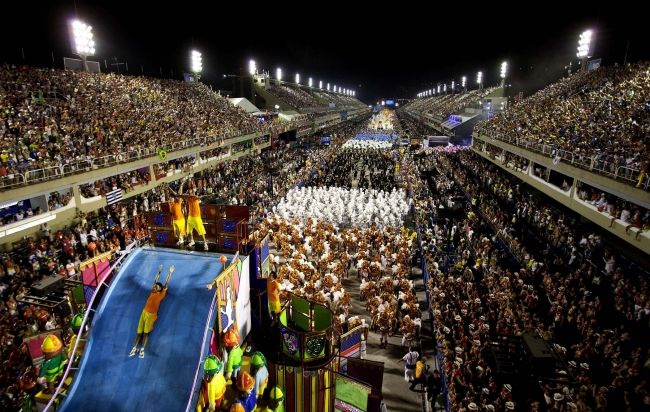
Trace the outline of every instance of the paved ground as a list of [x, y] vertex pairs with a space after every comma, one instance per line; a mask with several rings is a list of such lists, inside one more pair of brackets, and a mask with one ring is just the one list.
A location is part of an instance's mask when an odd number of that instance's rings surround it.
[[[382, 393], [387, 407], [389, 411], [423, 411], [423, 402], [421, 393], [410, 391], [409, 384], [404, 379], [404, 363], [398, 361], [408, 352], [407, 348], [401, 346], [401, 335], [389, 336], [389, 345], [385, 349], [380, 347], [380, 334], [370, 331], [367, 342], [367, 352], [366, 359], [384, 363], [384, 372]], [[352, 271], [350, 276], [343, 281], [344, 288], [350, 293], [352, 305], [349, 316], [359, 315], [370, 325], [370, 319], [363, 303], [359, 297], [359, 288], [360, 282]], [[421, 270], [414, 270], [413, 275], [417, 291], [418, 286], [417, 277], [422, 287]], [[422, 306], [426, 306], [426, 299], [423, 292], [417, 294]], [[424, 347], [424, 356], [431, 359], [433, 352]]]
[[[402, 335], [389, 336], [389, 344], [387, 348], [380, 348], [380, 334], [370, 331], [367, 342], [367, 350], [366, 359], [384, 363], [384, 372], [382, 392], [388, 411], [419, 412], [425, 411], [425, 405], [422, 393], [409, 391], [409, 384], [404, 379], [404, 363], [399, 361], [407, 352], [407, 348], [401, 346]], [[425, 295], [421, 269], [414, 266], [410, 279], [414, 281], [414, 285], [422, 313], [422, 324], [420, 345], [430, 367], [432, 369], [437, 367], [434, 356], [435, 345], [432, 338], [431, 323]], [[365, 303], [360, 300], [359, 291], [360, 281], [356, 277], [356, 269], [352, 269], [347, 279], [343, 279], [343, 287], [349, 292], [352, 306], [348, 317], [357, 315], [366, 320], [366, 324], [370, 324], [370, 317], [365, 308]], [[271, 252], [274, 256], [277, 252], [275, 245], [271, 244]], [[286, 260], [282, 259], [281, 264]]]

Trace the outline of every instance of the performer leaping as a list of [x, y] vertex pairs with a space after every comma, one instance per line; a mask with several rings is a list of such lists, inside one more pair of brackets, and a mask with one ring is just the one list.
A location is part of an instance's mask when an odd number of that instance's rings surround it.
[[165, 298], [171, 276], [175, 269], [175, 265], [171, 265], [164, 285], [158, 281], [164, 265], [160, 265], [152, 286], [151, 292], [142, 311], [138, 324], [137, 333], [133, 348], [129, 354], [129, 357], [135, 356], [140, 340], [143, 338], [142, 346], [138, 357], [143, 358], [145, 354], [145, 350], [148, 340], [148, 336], [151, 332], [156, 321], [159, 308], [162, 301]]

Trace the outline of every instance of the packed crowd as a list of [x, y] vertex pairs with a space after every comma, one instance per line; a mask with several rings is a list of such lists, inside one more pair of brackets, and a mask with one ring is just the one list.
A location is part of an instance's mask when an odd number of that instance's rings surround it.
[[338, 226], [346, 227], [354, 225], [364, 228], [374, 225], [381, 227], [398, 227], [402, 226], [404, 215], [409, 211], [409, 205], [404, 191], [395, 189], [390, 192], [379, 191], [372, 189], [347, 189], [336, 187], [311, 187], [290, 190], [274, 209], [274, 212], [288, 221], [295, 219], [303, 221], [311, 217]]
[[86, 198], [92, 198], [98, 196], [106, 196], [107, 193], [115, 189], [122, 189], [125, 193], [133, 190], [138, 186], [148, 185], [151, 180], [151, 178], [148, 167], [145, 168], [128, 172], [105, 179], [98, 180], [93, 183], [84, 184], [79, 186], [82, 196]]
[[[650, 400], [647, 382], [645, 377], [649, 353], [643, 337], [647, 336], [650, 307], [646, 279], [637, 273], [617, 268], [616, 259], [597, 234], [579, 231], [577, 225], [566, 215], [525, 194], [524, 189], [497, 168], [470, 152], [451, 154], [439, 152], [433, 162], [438, 172], [435, 188], [420, 200], [420, 216], [427, 216], [427, 208], [440, 190], [466, 193], [473, 205], [464, 218], [446, 224], [432, 218], [421, 220], [423, 231], [423, 248], [431, 278], [429, 283], [438, 340], [443, 346], [452, 410], [526, 410], [522, 402], [533, 410], [544, 409], [567, 411], [610, 410], [642, 410]], [[527, 398], [520, 382], [499, 382], [485, 343], [498, 335], [520, 335], [525, 332], [537, 333], [554, 344], [559, 361], [551, 379], [544, 379], [539, 389], [544, 394], [542, 399]], [[511, 252], [516, 259], [515, 263], [508, 257]]]
[[383, 150], [388, 150], [393, 147], [393, 143], [389, 141], [362, 140], [351, 139], [342, 145], [344, 149], [355, 149], [360, 150], [360, 149]]
[[369, 127], [372, 130], [393, 130], [396, 123], [397, 123], [397, 119], [394, 111], [388, 109], [384, 109], [374, 114], [370, 122]]
[[161, 147], [171, 147], [174, 143], [187, 139], [206, 137], [259, 129], [258, 122], [241, 109], [235, 107], [202, 84], [113, 74], [101, 74], [1, 65], [0, 70], [0, 151], [0, 159], [5, 175], [99, 158], [109, 155], [121, 156], [146, 150], [150, 153]]
[[77, 279], [80, 273], [80, 263], [90, 257], [110, 250], [118, 252], [137, 239], [143, 239], [148, 236], [147, 223], [144, 218], [142, 206], [134, 202], [123, 202], [110, 208], [86, 215], [81, 213], [76, 226], [52, 232], [47, 223], [41, 226], [40, 237], [29, 237], [10, 253], [3, 253], [0, 258], [0, 350], [3, 366], [0, 372], [0, 409], [6, 411], [18, 410], [29, 403], [27, 399], [42, 388], [34, 382], [37, 376], [24, 340], [47, 330], [61, 328], [65, 340], [70, 337], [68, 327], [71, 316], [64, 312], [47, 310], [32, 304], [21, 302], [25, 296], [30, 294], [31, 285], [47, 276], [54, 275]]
[[493, 92], [496, 88], [486, 88], [479, 90], [473, 90], [460, 93], [453, 93], [422, 98], [415, 101], [404, 107], [410, 111], [416, 112], [422, 115], [426, 114], [435, 116], [440, 120], [444, 119], [453, 114], [460, 114], [465, 107], [478, 102], [486, 96]]
[[337, 107], [360, 106], [364, 105], [360, 101], [350, 96], [327, 92], [311, 88], [289, 86], [285, 84], [281, 85], [271, 82], [270, 92], [298, 110], [312, 108], [328, 108], [332, 104]]
[[368, 188], [387, 192], [392, 191], [396, 184], [395, 177], [396, 162], [395, 160], [396, 152], [388, 152], [382, 149], [354, 148], [347, 146], [348, 141], [339, 149], [332, 150], [336, 155], [324, 168], [327, 172], [311, 176], [308, 185], [315, 186], [347, 188]]
[[[191, 177], [198, 195], [211, 195], [226, 202], [251, 206], [252, 222], [259, 222], [254, 238], [270, 235], [279, 255], [273, 258], [283, 294], [295, 293], [330, 307], [340, 332], [349, 318], [350, 296], [340, 284], [352, 271], [361, 280], [360, 291], [374, 327], [383, 335], [399, 330], [408, 344], [418, 336], [420, 309], [408, 276], [413, 250], [413, 236], [401, 227], [411, 205], [405, 194], [413, 194], [423, 256], [429, 277], [428, 287], [436, 337], [442, 351], [452, 410], [495, 411], [537, 409], [568, 411], [644, 410], [650, 406], [650, 391], [647, 380], [650, 351], [647, 342], [650, 307], [647, 279], [619, 265], [619, 257], [606, 248], [604, 239], [597, 233], [586, 232], [571, 215], [548, 206], [514, 178], [472, 152], [455, 148], [422, 150], [414, 156], [376, 150], [341, 150], [342, 137], [360, 133], [359, 125], [343, 126], [332, 132], [334, 144], [326, 149], [283, 148], [222, 163]], [[80, 261], [102, 251], [122, 249], [134, 239], [147, 237], [144, 213], [167, 201], [165, 190], [158, 188], [102, 211], [98, 216], [81, 216], [76, 227], [53, 233], [44, 225], [42, 240], [28, 240], [24, 248], [2, 258], [0, 265], [0, 327], [3, 359], [8, 359], [0, 376], [2, 410], [11, 410], [30, 388], [16, 384], [16, 376], [23, 376], [31, 364], [21, 340], [46, 328], [66, 325], [68, 320], [18, 302], [33, 282], [50, 273], [76, 277]], [[489, 356], [489, 343], [499, 335], [521, 336], [525, 332], [536, 333], [554, 343], [559, 362], [552, 379], [540, 383], [541, 399], [531, 399], [520, 382], [502, 382]], [[579, 194], [609, 214], [640, 228], [648, 225], [649, 212], [609, 198], [584, 185]], [[117, 179], [83, 188], [84, 196], [96, 194], [123, 183]], [[573, 95], [583, 93], [593, 79], [583, 73], [581, 85], [568, 85]], [[460, 215], [445, 216], [445, 209], [453, 210], [459, 196], [468, 200]], [[55, 205], [62, 204], [66, 195], [57, 193]], [[123, 175], [120, 179], [133, 183], [133, 175]], [[349, 189], [355, 183], [372, 189]], [[405, 189], [395, 189], [397, 181], [405, 182]], [[418, 127], [404, 123], [396, 128]], [[182, 181], [170, 184], [177, 190]]]
[[437, 131], [421, 122], [420, 122], [415, 119], [403, 108], [397, 112], [398, 119], [401, 126], [402, 132], [400, 135], [409, 138], [423, 138], [427, 136], [434, 136], [440, 134]]
[[475, 132], [520, 145], [526, 145], [534, 148], [546, 145], [553, 149], [552, 156], [561, 156], [560, 150], [568, 152], [576, 164], [614, 174], [620, 166], [645, 171], [648, 165], [648, 137], [650, 129], [650, 111], [647, 106], [650, 99], [650, 70], [647, 62], [632, 65], [601, 67], [592, 71], [581, 71], [548, 86], [502, 113], [476, 125]]

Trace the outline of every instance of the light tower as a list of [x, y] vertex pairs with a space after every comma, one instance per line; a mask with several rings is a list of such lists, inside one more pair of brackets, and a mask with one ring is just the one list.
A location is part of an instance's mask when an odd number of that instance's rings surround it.
[[191, 70], [195, 75], [195, 81], [198, 81], [200, 78], [200, 74], [202, 70], [202, 56], [200, 52], [196, 50], [192, 50], [191, 53]]
[[95, 55], [95, 43], [92, 31], [92, 26], [86, 24], [78, 20], [71, 21], [71, 31], [75, 52], [82, 60], [84, 71], [88, 71], [87, 62], [87, 57]]
[[593, 33], [592, 30], [586, 30], [580, 35], [579, 40], [577, 51], [577, 57], [581, 60], [581, 68], [586, 69], [586, 61], [591, 55], [592, 50], [591, 49], [592, 37]]
[[505, 85], [505, 79], [507, 75], [507, 72], [508, 64], [505, 60], [504, 62], [502, 62], [500, 69], [501, 85], [502, 89]]

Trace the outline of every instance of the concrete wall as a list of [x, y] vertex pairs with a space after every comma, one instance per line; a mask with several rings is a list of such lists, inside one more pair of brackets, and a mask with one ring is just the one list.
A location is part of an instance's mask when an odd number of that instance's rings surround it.
[[521, 171], [503, 163], [500, 157], [494, 158], [488, 153], [483, 151], [480, 146], [475, 145], [471, 148], [481, 156], [540, 191], [557, 201], [588, 219], [615, 236], [646, 253], [650, 253], [650, 232], [640, 233], [637, 228], [628, 228], [628, 224], [613, 218], [607, 214], [597, 211], [594, 206], [579, 199], [575, 187], [577, 180], [574, 180], [573, 187], [568, 191], [564, 191], [557, 187], [533, 175], [531, 166], [527, 171]]

